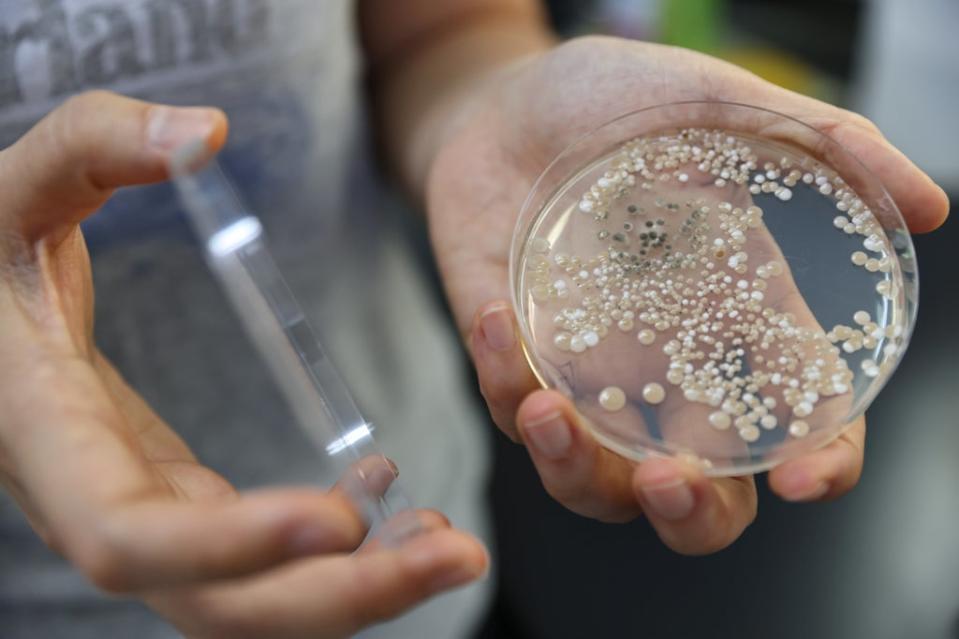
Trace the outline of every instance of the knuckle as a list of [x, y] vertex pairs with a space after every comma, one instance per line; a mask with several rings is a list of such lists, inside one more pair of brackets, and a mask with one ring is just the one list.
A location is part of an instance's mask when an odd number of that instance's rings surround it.
[[103, 90], [90, 90], [70, 97], [57, 109], [52, 113], [48, 123], [47, 132], [51, 143], [68, 158], [75, 158], [95, 151], [90, 145], [83, 134], [85, 128], [94, 116], [103, 109], [108, 102], [113, 99], [114, 94]]
[[870, 119], [860, 114], [849, 111], [848, 115], [850, 123], [869, 132], [877, 135], [881, 135], [881, 132], [878, 126]]
[[69, 549], [67, 554], [71, 561], [87, 578], [92, 584], [101, 590], [112, 593], [122, 593], [129, 592], [132, 587], [129, 572], [126, 568], [126, 564], [114, 541], [101, 534], [85, 540]]
[[516, 435], [515, 417], [518, 406], [518, 401], [513, 395], [509, 386], [499, 381], [492, 381], [481, 379], [480, 384], [480, 391], [487, 405], [490, 415], [499, 428], [512, 437]]
[[122, 512], [105, 512], [98, 516], [96, 525], [89, 527], [86, 532], [64, 542], [67, 558], [98, 588], [106, 592], [118, 594], [129, 593], [135, 590], [138, 584], [137, 576], [138, 572], [136, 558], [130, 549], [136, 547], [136, 533], [130, 528], [130, 519]]
[[509, 400], [509, 386], [505, 383], [501, 377], [494, 375], [480, 375], [480, 391], [486, 402], [492, 411], [501, 411], [507, 408]]

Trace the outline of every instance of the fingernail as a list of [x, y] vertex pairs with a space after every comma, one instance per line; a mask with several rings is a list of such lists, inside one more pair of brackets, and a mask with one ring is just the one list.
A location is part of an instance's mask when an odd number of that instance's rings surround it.
[[524, 431], [528, 438], [531, 445], [543, 456], [552, 460], [562, 459], [567, 455], [571, 446], [572, 434], [569, 426], [563, 417], [561, 412], [557, 411], [531, 421], [525, 424]]
[[216, 121], [215, 111], [211, 109], [202, 107], [179, 107], [155, 106], [150, 108], [146, 131], [147, 143], [155, 149], [162, 151], [171, 151], [195, 140], [205, 140], [213, 131]]
[[648, 485], [642, 487], [642, 492], [649, 508], [658, 516], [669, 521], [677, 521], [689, 517], [695, 505], [692, 491], [687, 481], [682, 476]]
[[384, 458], [390, 467], [393, 473], [394, 477], [399, 477], [399, 469], [395, 462], [391, 459], [387, 457]]
[[368, 495], [378, 497], [384, 493], [392, 484], [397, 479], [397, 474], [392, 464], [383, 463], [359, 474]]
[[487, 346], [492, 350], [501, 352], [512, 349], [515, 344], [515, 334], [512, 319], [506, 305], [498, 305], [487, 310], [481, 315], [480, 324]]

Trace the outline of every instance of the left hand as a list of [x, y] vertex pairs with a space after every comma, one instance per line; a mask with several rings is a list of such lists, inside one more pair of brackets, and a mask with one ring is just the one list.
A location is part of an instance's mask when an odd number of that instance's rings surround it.
[[[826, 133], [857, 155], [885, 183], [914, 232], [933, 230], [945, 220], [949, 203], [942, 190], [889, 143], [872, 123], [860, 116], [774, 86], [737, 67], [689, 50], [594, 36], [572, 41], [521, 63], [474, 91], [460, 112], [460, 124], [448, 135], [432, 163], [427, 190], [427, 204], [433, 244], [458, 326], [468, 343], [493, 420], [512, 439], [525, 443], [549, 493], [573, 511], [602, 520], [625, 521], [645, 513], [665, 543], [679, 552], [694, 554], [713, 552], [733, 542], [755, 517], [757, 497], [753, 477], [709, 479], [691, 465], [672, 459], [652, 459], [636, 465], [599, 446], [581, 425], [573, 403], [555, 391], [543, 391], [525, 361], [509, 299], [508, 254], [515, 221], [528, 191], [547, 163], [577, 137], [620, 114], [656, 104], [685, 100], [717, 100], [754, 104], [789, 114]], [[830, 445], [776, 467], [768, 476], [772, 490], [788, 501], [806, 501], [839, 497], [856, 484], [862, 468], [865, 424], [861, 418]]]

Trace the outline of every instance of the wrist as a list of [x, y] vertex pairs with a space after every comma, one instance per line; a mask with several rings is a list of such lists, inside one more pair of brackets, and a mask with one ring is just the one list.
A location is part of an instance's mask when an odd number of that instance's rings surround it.
[[418, 200], [422, 199], [429, 170], [445, 140], [483, 101], [483, 97], [525, 60], [552, 47], [556, 38], [539, 20], [505, 20], [509, 16], [494, 13], [452, 25], [426, 42], [420, 42], [404, 56], [393, 62], [388, 70], [374, 79], [381, 146], [386, 162], [408, 191]]

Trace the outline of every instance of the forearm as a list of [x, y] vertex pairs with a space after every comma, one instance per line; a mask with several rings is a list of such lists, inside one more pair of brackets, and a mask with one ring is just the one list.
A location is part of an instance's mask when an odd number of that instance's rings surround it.
[[447, 132], [455, 125], [457, 118], [472, 95], [495, 76], [498, 71], [520, 59], [551, 47], [556, 39], [547, 26], [538, 3], [533, 0], [461, 0], [444, 3], [421, 0], [403, 3], [402, 15], [394, 15], [396, 3], [389, 0], [365, 0], [361, 5], [361, 27], [371, 75], [371, 86], [378, 137], [384, 161], [413, 196], [421, 197], [431, 162]]

